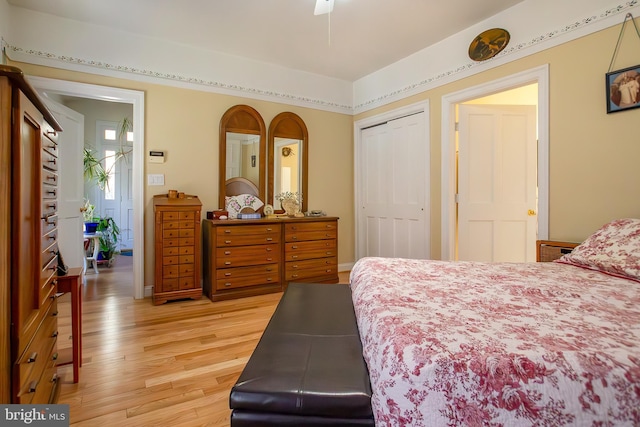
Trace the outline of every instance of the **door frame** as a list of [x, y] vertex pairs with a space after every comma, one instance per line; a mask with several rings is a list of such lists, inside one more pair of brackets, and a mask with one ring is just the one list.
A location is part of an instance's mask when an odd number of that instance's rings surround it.
[[[28, 76], [30, 84], [39, 91], [48, 91], [63, 95], [93, 99], [103, 101], [133, 104], [133, 120], [134, 148], [132, 161], [134, 225], [133, 272], [133, 295], [135, 299], [145, 298], [144, 266], [144, 166], [144, 92], [135, 90], [125, 89], [32, 76]], [[147, 293], [151, 296], [151, 286]]]
[[356, 262], [365, 252], [363, 246], [363, 239], [360, 231], [362, 226], [360, 218], [360, 213], [363, 200], [361, 176], [363, 168], [362, 149], [362, 131], [367, 128], [385, 123], [392, 120], [418, 113], [424, 113], [425, 145], [425, 188], [426, 194], [424, 195], [426, 204], [425, 216], [425, 220], [427, 227], [427, 236], [425, 236], [426, 241], [429, 242], [427, 249], [427, 258], [430, 258], [431, 250], [431, 231], [430, 233], [431, 209], [430, 186], [431, 185], [430, 172], [430, 131], [429, 120], [430, 116], [429, 105], [429, 100], [425, 100], [384, 113], [359, 120], [354, 123], [354, 200], [355, 204], [354, 208], [355, 216], [355, 250]]
[[456, 218], [455, 199], [457, 178], [455, 162], [456, 155], [455, 132], [455, 124], [456, 118], [455, 109], [457, 104], [474, 99], [486, 96], [534, 83], [538, 83], [538, 163], [537, 167], [538, 185], [538, 239], [547, 240], [549, 231], [549, 64], [541, 66], [512, 75], [446, 95], [442, 97], [441, 150], [441, 191], [442, 195], [441, 204], [441, 260], [455, 260]]

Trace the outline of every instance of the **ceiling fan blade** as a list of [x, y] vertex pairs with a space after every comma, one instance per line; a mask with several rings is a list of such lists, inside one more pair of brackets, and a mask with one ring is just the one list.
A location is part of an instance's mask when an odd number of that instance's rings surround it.
[[325, 14], [329, 13], [333, 11], [334, 1], [335, 0], [316, 0], [315, 10], [314, 11], [314, 15], [318, 15]]

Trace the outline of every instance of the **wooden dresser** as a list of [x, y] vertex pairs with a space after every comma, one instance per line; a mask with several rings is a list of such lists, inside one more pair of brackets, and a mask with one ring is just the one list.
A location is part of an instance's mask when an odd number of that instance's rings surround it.
[[319, 217], [317, 218], [287, 218], [248, 220], [203, 220], [203, 234], [204, 292], [213, 301], [222, 300], [283, 291], [290, 282], [338, 283], [337, 262], [337, 217]]
[[197, 299], [202, 297], [201, 274], [201, 227], [200, 223], [201, 209], [201, 203], [197, 196], [188, 195], [184, 198], [170, 198], [165, 195], [158, 195], [154, 197], [155, 229], [155, 280], [153, 294], [153, 304], [161, 304], [171, 300], [188, 298]]
[[57, 321], [57, 235], [58, 158], [57, 135], [62, 129], [27, 82], [18, 68], [0, 65], [0, 190], [5, 201], [0, 209], [0, 303], [3, 307], [0, 311], [0, 403], [41, 404], [56, 403], [59, 392], [59, 385], [56, 371], [58, 326]]

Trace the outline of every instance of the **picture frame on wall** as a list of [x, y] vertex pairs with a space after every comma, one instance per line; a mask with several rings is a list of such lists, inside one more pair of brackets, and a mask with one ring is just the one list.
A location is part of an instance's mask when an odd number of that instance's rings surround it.
[[607, 113], [623, 111], [640, 107], [640, 65], [636, 65], [631, 67], [610, 72], [606, 74]]

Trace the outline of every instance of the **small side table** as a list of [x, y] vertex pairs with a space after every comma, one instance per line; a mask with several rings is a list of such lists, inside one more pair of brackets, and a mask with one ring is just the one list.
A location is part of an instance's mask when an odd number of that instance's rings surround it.
[[95, 273], [98, 274], [99, 272], [97, 263], [100, 244], [100, 237], [102, 236], [102, 232], [97, 231], [94, 233], [84, 233], [83, 235], [84, 239], [88, 239], [90, 242], [89, 248], [92, 243], [93, 247], [92, 255], [88, 256], [85, 252], [84, 261], [84, 273], [87, 269], [87, 264], [89, 261], [91, 262]]
[[64, 293], [71, 292], [71, 309], [72, 343], [72, 354], [71, 361], [62, 361], [57, 365], [65, 365], [71, 363], [73, 364], [73, 382], [76, 383], [79, 381], [79, 368], [82, 364], [82, 299], [81, 295], [82, 287], [82, 279], [83, 269], [79, 267], [75, 268], [70, 268], [66, 276], [58, 276], [57, 280], [59, 292]]

